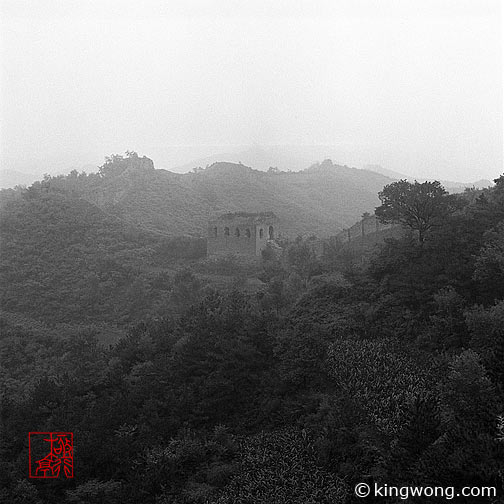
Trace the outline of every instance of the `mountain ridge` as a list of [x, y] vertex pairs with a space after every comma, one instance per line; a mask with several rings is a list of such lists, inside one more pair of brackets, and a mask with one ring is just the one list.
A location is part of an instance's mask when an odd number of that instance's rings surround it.
[[153, 161], [144, 156], [140, 157], [135, 153], [128, 153], [126, 157], [113, 155], [95, 174], [80, 174], [74, 171], [65, 176], [48, 177], [32, 186], [30, 190], [58, 191], [74, 197], [82, 198], [126, 222], [153, 231], [175, 236], [183, 235], [206, 236], [208, 219], [223, 213], [241, 211], [250, 212], [273, 211], [282, 222], [281, 228], [285, 236], [310, 235], [326, 236], [333, 235], [358, 220], [364, 212], [372, 212], [379, 203], [377, 193], [393, 179], [368, 171], [334, 164], [330, 159], [298, 172], [260, 171], [239, 163], [217, 162], [206, 168], [182, 174], [154, 168]]
[[[323, 165], [299, 172], [265, 172], [240, 164], [224, 162], [217, 162], [204, 169], [188, 174], [176, 174], [172, 172], [154, 172], [153, 177], [144, 177], [133, 193], [129, 193], [114, 207], [118, 213], [134, 217], [135, 222], [145, 220], [139, 214], [147, 193], [152, 193], [157, 202], [157, 206], [168, 218], [163, 228], [170, 233], [179, 233], [181, 225], [190, 234], [205, 234], [208, 217], [222, 213], [240, 211], [256, 212], [263, 211], [274, 211], [282, 221], [285, 234], [292, 236], [309, 233], [320, 235], [330, 235], [351, 224], [365, 211], [372, 211], [379, 202], [377, 194], [391, 179], [353, 168], [343, 167], [328, 161]], [[151, 224], [159, 228], [159, 223], [152, 222], [153, 214], [149, 211]], [[168, 200], [180, 202], [177, 206], [168, 204]], [[152, 186], [155, 177], [157, 188]], [[182, 212], [184, 219], [178, 218]]]
[[[253, 212], [272, 211], [280, 218], [282, 234], [287, 237], [306, 235], [331, 236], [353, 225], [366, 212], [373, 213], [375, 207], [379, 205], [378, 192], [395, 179], [369, 169], [336, 164], [329, 159], [315, 163], [301, 171], [281, 171], [275, 168], [264, 171], [243, 164], [224, 161], [215, 162], [205, 168], [196, 168], [188, 173], [178, 173], [163, 169], [156, 169], [152, 160], [133, 152], [127, 152], [125, 157], [118, 155], [108, 157], [97, 173], [78, 173], [75, 169], [67, 175], [49, 176], [33, 184], [30, 189], [39, 187], [47, 191], [53, 190], [83, 199], [127, 223], [157, 233], [170, 236], [206, 236], [208, 220], [226, 212]], [[2, 200], [12, 199], [19, 189], [2, 190]]]
[[481, 179], [471, 182], [462, 182], [428, 178], [408, 175], [384, 168], [380, 165], [372, 164], [367, 164], [363, 168], [389, 177], [397, 180], [404, 179], [410, 182], [416, 181], [421, 182], [438, 180], [445, 188], [449, 193], [458, 192], [467, 188], [483, 189], [494, 186], [493, 182], [487, 179]]

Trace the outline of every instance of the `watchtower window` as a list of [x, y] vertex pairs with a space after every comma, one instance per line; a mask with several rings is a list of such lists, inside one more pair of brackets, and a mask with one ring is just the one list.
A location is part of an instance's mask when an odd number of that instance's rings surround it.
[[216, 227], [215, 226], [213, 230], [214, 234], [214, 237], [217, 237], [218, 235], [218, 228]]
[[240, 232], [239, 228], [236, 228], [235, 231], [235, 235], [236, 237], [240, 237]]
[[274, 239], [274, 231], [273, 226], [269, 226], [269, 230], [268, 231], [269, 235], [269, 239], [272, 240]]
[[247, 228], [245, 232], [245, 234], [247, 238], [251, 238], [251, 233], [250, 229]]
[[264, 235], [264, 230], [261, 228], [260, 227], [259, 234], [260, 239], [262, 239]]
[[229, 227], [225, 227], [224, 230], [224, 234], [225, 236], [229, 236], [230, 235], [230, 231]]

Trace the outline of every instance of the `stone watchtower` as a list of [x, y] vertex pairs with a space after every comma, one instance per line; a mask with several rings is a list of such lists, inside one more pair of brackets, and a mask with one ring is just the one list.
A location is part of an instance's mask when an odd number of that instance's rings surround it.
[[216, 219], [210, 221], [208, 225], [208, 233], [207, 252], [209, 256], [235, 254], [250, 256], [261, 256], [261, 252], [266, 248], [269, 240], [272, 240], [278, 236], [278, 219], [273, 212], [253, 213], [238, 212], [225, 214]]

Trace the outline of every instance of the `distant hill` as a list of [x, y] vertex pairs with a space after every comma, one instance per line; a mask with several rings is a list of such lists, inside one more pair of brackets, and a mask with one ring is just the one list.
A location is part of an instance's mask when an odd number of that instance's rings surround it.
[[208, 219], [220, 213], [242, 211], [249, 212], [272, 211], [281, 219], [283, 235], [294, 236], [300, 234], [333, 235], [358, 220], [365, 211], [372, 212], [379, 203], [377, 194], [391, 179], [370, 171], [336, 165], [328, 160], [299, 172], [259, 171], [241, 164], [220, 162], [203, 169], [184, 174], [155, 169], [151, 159], [136, 157], [121, 159], [117, 158], [102, 175], [93, 174], [84, 177], [75, 173], [71, 176], [53, 178], [47, 183], [54, 189], [70, 191], [125, 221], [155, 231], [170, 235], [184, 235], [205, 236]]
[[[224, 161], [234, 163], [241, 163], [259, 170], [266, 171], [272, 166], [282, 171], [300, 171], [316, 161], [320, 162], [325, 159], [332, 159], [337, 164], [342, 161], [363, 169], [375, 172], [396, 180], [402, 179], [423, 181], [428, 180], [411, 172], [408, 174], [398, 170], [393, 170], [385, 168], [379, 164], [369, 164], [368, 159], [379, 157], [379, 153], [374, 151], [368, 146], [347, 145], [343, 144], [335, 145], [302, 145], [232, 146], [226, 148], [222, 147], [222, 152], [209, 156], [195, 159], [180, 165], [175, 164], [171, 170], [179, 173], [186, 172], [198, 167], [205, 167], [217, 162]], [[483, 180], [465, 182], [440, 180], [449, 192], [456, 192], [462, 190], [466, 187], [485, 188], [493, 185], [492, 181], [483, 179]]]
[[[443, 180], [439, 180], [448, 192], [453, 193], [462, 192], [466, 188], [484, 189], [494, 185], [492, 181], [484, 179], [472, 182], [459, 182]], [[373, 164], [369, 165], [365, 165], [364, 168], [394, 179], [405, 179], [411, 182], [417, 180], [418, 182], [431, 181], [435, 179], [429, 179], [408, 175], [384, 168], [380, 165]]]
[[[404, 175], [388, 171], [390, 177], [372, 170], [352, 168], [335, 164], [329, 159], [299, 171], [282, 171], [273, 167], [267, 171], [257, 170], [240, 163], [216, 162], [205, 168], [197, 168], [188, 173], [177, 173], [155, 168], [151, 159], [130, 152], [126, 157], [116, 156], [109, 158], [99, 173], [80, 173], [74, 169], [70, 174], [51, 177], [41, 183], [46, 190], [59, 191], [87, 201], [126, 223], [169, 236], [205, 236], [208, 219], [222, 213], [242, 211], [249, 212], [273, 211], [281, 220], [281, 228], [284, 236], [310, 235], [327, 236], [336, 234], [358, 221], [365, 212], [373, 213], [379, 202], [377, 194], [385, 185]], [[0, 192], [0, 204], [16, 199], [16, 192], [11, 189]], [[474, 184], [460, 184], [451, 190], [459, 191]], [[481, 181], [477, 187], [490, 185], [490, 181]], [[372, 165], [376, 171], [381, 167]]]
[[230, 147], [228, 150], [209, 156], [196, 159], [174, 167], [172, 171], [181, 172], [186, 172], [191, 170], [196, 167], [206, 167], [218, 162], [242, 163], [255, 169], [263, 171], [267, 171], [271, 167], [275, 167], [282, 171], [299, 171], [304, 169], [315, 161], [327, 159], [330, 153], [326, 147], [316, 146], [303, 146], [298, 147], [292, 146], [254, 146], [234, 148]]

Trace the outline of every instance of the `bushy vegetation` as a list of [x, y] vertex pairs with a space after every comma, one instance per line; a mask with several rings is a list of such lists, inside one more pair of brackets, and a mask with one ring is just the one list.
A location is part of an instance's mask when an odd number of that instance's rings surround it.
[[[109, 216], [98, 216], [108, 232], [96, 232], [94, 210], [85, 206], [89, 221], [77, 219], [78, 201], [59, 200], [54, 194], [38, 194], [12, 203], [2, 226], [10, 256], [22, 256], [36, 292], [54, 292], [55, 302], [42, 313], [57, 320], [63, 295], [76, 305], [69, 318], [85, 312], [91, 321], [99, 318], [100, 308], [91, 306], [106, 281], [131, 293], [123, 312], [106, 307], [108, 317], [135, 321], [124, 338], [108, 348], [98, 342], [97, 331], [89, 328], [60, 333], [57, 326], [46, 333], [4, 317], [1, 327], [0, 502], [61, 503], [333, 503], [354, 502], [353, 485], [362, 481], [403, 485], [496, 486], [502, 496], [504, 449], [504, 304], [503, 259], [504, 175], [493, 189], [483, 191], [477, 198], [461, 197], [456, 210], [425, 230], [421, 241], [415, 233], [388, 240], [369, 259], [333, 243], [321, 259], [314, 254], [311, 241], [300, 239], [285, 245], [283, 254], [264, 257], [259, 276], [265, 285], [258, 293], [221, 292], [189, 269], [178, 268], [169, 277], [148, 277], [142, 270], [129, 285], [126, 280], [138, 264], [156, 265], [153, 256], [167, 244], [148, 233], [132, 236]], [[28, 431], [74, 431], [76, 479], [47, 482], [26, 479], [27, 435]], [[75, 239], [76, 253], [45, 273], [55, 285], [44, 283], [44, 271], [63, 246], [61, 233], [37, 235], [41, 220], [69, 225], [64, 248]], [[5, 268], [7, 291], [2, 304], [10, 308], [28, 277]], [[100, 271], [92, 296], [75, 275], [75, 264], [89, 264], [89, 271]], [[231, 274], [235, 263], [230, 258], [213, 265], [220, 273]], [[115, 259], [100, 270], [101, 250]], [[27, 305], [37, 300], [27, 287]], [[89, 236], [89, 246], [83, 249], [81, 236]], [[14, 239], [27, 233], [20, 246]]]
[[206, 256], [206, 240], [187, 236], [167, 237], [124, 222], [82, 199], [73, 197], [71, 193], [33, 187], [5, 206], [0, 217], [0, 232], [2, 236], [0, 261], [1, 305], [3, 311], [24, 314], [52, 325], [59, 323], [93, 324], [100, 322], [121, 326], [149, 316], [158, 316], [166, 310], [166, 305], [173, 298], [170, 293], [177, 287], [176, 271], [184, 269], [187, 261], [199, 259]]

